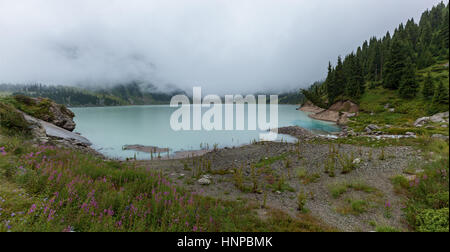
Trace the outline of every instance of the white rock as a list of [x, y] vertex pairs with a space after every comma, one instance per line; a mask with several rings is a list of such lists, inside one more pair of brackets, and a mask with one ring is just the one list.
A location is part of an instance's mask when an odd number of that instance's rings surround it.
[[417, 127], [421, 127], [425, 125], [426, 123], [430, 121], [430, 117], [420, 117], [422, 118], [418, 118], [414, 123], [414, 126]]
[[432, 137], [433, 138], [444, 140], [449, 140], [449, 136], [447, 136], [440, 134], [433, 134]]
[[357, 158], [353, 160], [353, 164], [360, 164], [361, 163], [361, 159], [359, 158]]
[[436, 123], [441, 122], [447, 122], [447, 121], [449, 117], [449, 112], [442, 112], [444, 113], [439, 113], [432, 116], [430, 118], [431, 121]]
[[201, 185], [207, 185], [211, 184], [211, 181], [209, 179], [205, 178], [202, 178], [198, 180], [198, 183]]

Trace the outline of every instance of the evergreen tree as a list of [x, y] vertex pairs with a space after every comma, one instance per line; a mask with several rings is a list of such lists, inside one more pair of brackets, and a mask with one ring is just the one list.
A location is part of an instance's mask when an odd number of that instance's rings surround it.
[[430, 113], [436, 113], [444, 110], [448, 110], [449, 100], [449, 95], [448, 90], [444, 85], [442, 81], [440, 81], [440, 82], [436, 88], [434, 94], [430, 111]]
[[399, 93], [401, 97], [406, 98], [412, 98], [416, 96], [418, 87], [418, 84], [416, 80], [415, 66], [413, 65], [411, 60], [408, 58], [403, 76], [402, 76], [400, 85], [399, 89]]
[[332, 97], [329, 97], [331, 103], [334, 103], [337, 97], [343, 95], [345, 90], [346, 81], [346, 77], [344, 71], [342, 59], [339, 55], [337, 65], [334, 74], [334, 87], [332, 88], [336, 89], [332, 92], [334, 93]]
[[433, 98], [433, 104], [449, 105], [449, 95], [448, 90], [444, 85], [442, 81], [440, 81], [435, 91]]
[[405, 65], [406, 57], [404, 48], [399, 38], [395, 38], [393, 41], [388, 60], [386, 63], [383, 84], [385, 88], [394, 89], [398, 89], [405, 69]]
[[434, 94], [434, 86], [431, 74], [429, 73], [428, 73], [425, 79], [424, 84], [422, 88], [422, 94], [425, 99], [432, 99]]

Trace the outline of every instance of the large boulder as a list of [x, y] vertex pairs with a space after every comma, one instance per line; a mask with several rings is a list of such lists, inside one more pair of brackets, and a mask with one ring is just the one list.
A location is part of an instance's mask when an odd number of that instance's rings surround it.
[[26, 113], [34, 117], [50, 123], [69, 131], [73, 131], [76, 125], [72, 118], [76, 115], [64, 105], [60, 105], [49, 99], [45, 98], [33, 98], [22, 95], [17, 95], [14, 97], [17, 103], [17, 108]]
[[373, 124], [369, 124], [365, 129], [364, 131], [367, 133], [369, 133], [369, 134], [373, 132], [374, 131], [376, 131], [382, 129], [378, 126]]
[[430, 117], [430, 120], [435, 123], [443, 123], [447, 122], [448, 124], [449, 120], [449, 112], [442, 112], [444, 113], [439, 113], [434, 115]]
[[416, 127], [422, 127], [427, 123], [430, 121], [430, 117], [422, 117], [420, 118], [419, 118], [415, 121], [413, 125]]
[[448, 123], [449, 121], [449, 112], [442, 112], [444, 113], [439, 113], [434, 115], [430, 117], [423, 117], [419, 118], [415, 121], [413, 125], [416, 127], [422, 127], [428, 123], [430, 122], [437, 123]]

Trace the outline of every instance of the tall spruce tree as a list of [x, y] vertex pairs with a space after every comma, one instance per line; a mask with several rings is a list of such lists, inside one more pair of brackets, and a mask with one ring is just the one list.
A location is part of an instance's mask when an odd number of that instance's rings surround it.
[[337, 65], [335, 69], [334, 76], [334, 90], [335, 88], [334, 94], [330, 102], [333, 103], [336, 101], [336, 98], [344, 94], [345, 90], [346, 80], [346, 78], [343, 66], [342, 58], [339, 55]]
[[418, 85], [416, 78], [415, 67], [410, 58], [408, 58], [406, 63], [405, 70], [400, 82], [399, 91], [400, 96], [404, 98], [411, 98], [415, 97], [417, 93]]
[[435, 90], [430, 111], [430, 113], [435, 113], [440, 112], [446, 110], [448, 111], [449, 99], [449, 92], [447, 88], [444, 85], [442, 81], [441, 80]]
[[385, 67], [383, 83], [383, 87], [390, 89], [398, 89], [400, 85], [401, 80], [405, 70], [405, 65], [406, 57], [404, 48], [402, 42], [397, 36], [393, 41], [391, 48], [389, 57]]
[[449, 92], [447, 88], [444, 85], [442, 81], [440, 81], [435, 91], [433, 98], [433, 103], [438, 104], [444, 105], [448, 105], [449, 103]]
[[426, 99], [432, 99], [434, 94], [434, 86], [432, 77], [430, 73], [428, 73], [425, 79], [424, 84], [422, 88], [422, 94], [425, 100]]

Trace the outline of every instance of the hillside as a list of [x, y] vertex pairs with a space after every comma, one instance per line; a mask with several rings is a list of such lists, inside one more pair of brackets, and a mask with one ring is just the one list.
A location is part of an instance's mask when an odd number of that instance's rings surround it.
[[429, 113], [436, 113], [444, 110], [448, 105], [448, 72], [449, 50], [448, 36], [449, 8], [448, 4], [441, 3], [422, 13], [421, 20], [417, 24], [413, 19], [407, 20], [406, 25], [400, 24], [391, 35], [389, 31], [381, 38], [372, 37], [369, 41], [365, 42], [353, 52], [343, 58], [339, 56], [335, 67], [329, 62], [327, 78], [324, 83], [316, 83], [307, 90], [303, 90], [304, 95], [312, 102], [318, 106], [328, 108], [336, 102], [348, 100], [358, 103], [365, 103], [374, 98], [370, 91], [376, 89], [386, 89], [394, 92], [389, 92], [406, 101], [413, 100], [420, 103], [419, 97], [425, 98], [423, 104]]
[[128, 84], [118, 85], [107, 88], [74, 87], [66, 86], [49, 86], [40, 84], [26, 85], [0, 84], [0, 91], [4, 96], [21, 94], [26, 96], [48, 98], [60, 104], [73, 107], [82, 106], [108, 106], [133, 105], [168, 104], [172, 96], [176, 94], [184, 94], [182, 90], [177, 90], [166, 93], [156, 90], [151, 84], [144, 86], [134, 82]]

